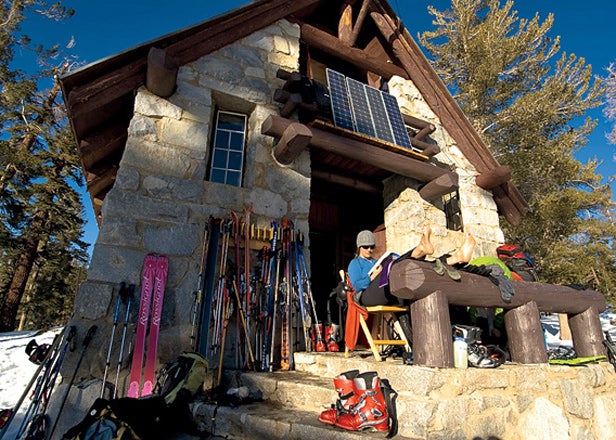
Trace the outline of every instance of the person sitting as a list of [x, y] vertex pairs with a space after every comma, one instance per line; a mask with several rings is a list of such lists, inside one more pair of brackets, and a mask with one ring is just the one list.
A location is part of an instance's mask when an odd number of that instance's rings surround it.
[[[352, 286], [356, 293], [354, 298], [358, 304], [364, 306], [387, 305], [402, 305], [402, 300], [390, 293], [388, 286], [380, 282], [380, 275], [383, 270], [382, 264], [375, 266], [377, 261], [372, 255], [376, 242], [374, 234], [367, 229], [359, 232], [356, 238], [357, 249], [356, 254], [349, 264], [347, 272]], [[467, 233], [461, 247], [451, 254], [443, 256], [436, 260], [441, 266], [437, 265], [434, 270], [446, 269], [450, 277], [459, 280], [459, 275], [452, 267], [468, 263], [472, 258], [476, 243], [472, 234]], [[434, 253], [434, 247], [430, 240], [431, 228], [426, 224], [422, 231], [422, 236], [417, 246], [399, 258], [422, 259]]]

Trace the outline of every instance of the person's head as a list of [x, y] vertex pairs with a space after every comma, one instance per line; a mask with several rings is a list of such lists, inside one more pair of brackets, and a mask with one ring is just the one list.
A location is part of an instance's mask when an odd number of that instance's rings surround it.
[[356, 240], [357, 250], [357, 254], [362, 257], [367, 258], [371, 257], [373, 251], [376, 243], [375, 236], [371, 231], [367, 230], [363, 230], [358, 233]]

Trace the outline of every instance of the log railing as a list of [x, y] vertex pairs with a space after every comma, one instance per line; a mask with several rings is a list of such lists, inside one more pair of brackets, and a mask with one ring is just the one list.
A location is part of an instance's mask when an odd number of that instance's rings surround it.
[[599, 315], [606, 307], [605, 297], [599, 292], [587, 290], [580, 291], [566, 286], [520, 281], [510, 281], [516, 292], [511, 302], [507, 304], [501, 297], [499, 288], [486, 277], [461, 271], [461, 280], [454, 281], [433, 271], [433, 263], [425, 261], [408, 259], [393, 264], [390, 275], [390, 288], [392, 293], [411, 302], [410, 312], [413, 330], [414, 364], [433, 367], [453, 367], [453, 351], [449, 305], [484, 307], [499, 307], [505, 309], [505, 323], [512, 362], [526, 364], [547, 363], [547, 356], [540, 319], [540, 312], [562, 313], [567, 315], [575, 350], [578, 356], [597, 356], [606, 354]]

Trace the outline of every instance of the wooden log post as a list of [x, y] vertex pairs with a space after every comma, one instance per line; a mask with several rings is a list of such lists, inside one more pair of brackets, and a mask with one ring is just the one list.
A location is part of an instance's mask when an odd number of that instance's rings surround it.
[[452, 332], [447, 298], [443, 292], [438, 290], [425, 297], [412, 303], [410, 308], [413, 333], [413, 363], [416, 365], [441, 368], [453, 368], [453, 353]]
[[532, 364], [547, 363], [547, 355], [544, 343], [543, 332], [540, 320], [540, 313], [537, 305], [533, 300], [521, 306], [507, 311], [504, 316], [509, 345], [509, 349], [512, 361], [524, 364]]
[[604, 337], [598, 312], [594, 307], [590, 307], [584, 312], [568, 316], [568, 321], [575, 350], [577, 355], [581, 357], [599, 356], [607, 354], [603, 343]]

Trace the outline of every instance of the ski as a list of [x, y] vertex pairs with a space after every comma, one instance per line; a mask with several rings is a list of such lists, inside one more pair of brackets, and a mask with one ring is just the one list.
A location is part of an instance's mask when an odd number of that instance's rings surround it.
[[208, 356], [208, 342], [210, 322], [212, 314], [212, 305], [216, 288], [216, 271], [219, 249], [219, 243], [221, 228], [221, 219], [210, 219], [208, 231], [209, 237], [203, 281], [203, 285], [201, 290], [203, 293], [203, 300], [201, 304], [198, 340], [196, 342], [196, 346], [200, 354], [204, 356]]
[[162, 314], [163, 303], [169, 263], [165, 256], [159, 256], [156, 258], [154, 284], [152, 302], [152, 308], [145, 366], [143, 387], [141, 392], [141, 396], [146, 396], [151, 395], [155, 384], [158, 339]]
[[131, 367], [130, 379], [127, 397], [138, 398], [140, 393], [140, 387], [145, 347], [147, 327], [150, 311], [150, 306], [156, 268], [157, 257], [151, 254], [146, 256], [144, 263], [142, 281], [141, 295], [133, 355]]

